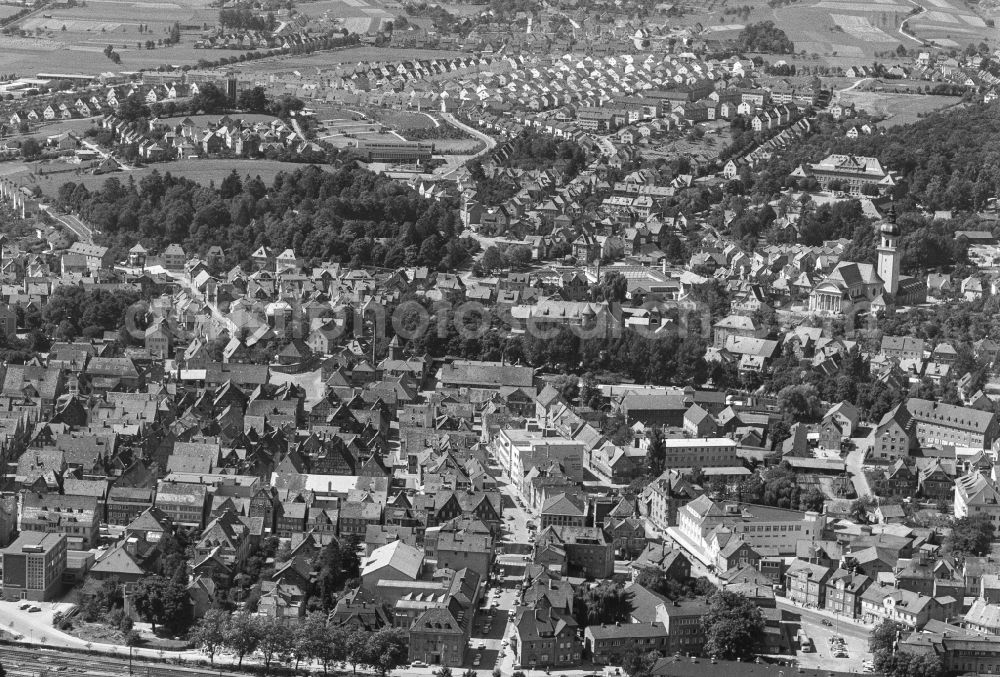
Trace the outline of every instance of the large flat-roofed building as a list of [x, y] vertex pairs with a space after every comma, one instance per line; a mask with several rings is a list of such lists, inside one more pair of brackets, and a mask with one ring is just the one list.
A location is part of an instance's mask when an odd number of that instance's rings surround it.
[[413, 162], [430, 160], [434, 152], [434, 144], [423, 142], [407, 142], [403, 141], [393, 142], [362, 140], [358, 140], [356, 147], [359, 154], [367, 161], [400, 162]]
[[825, 524], [824, 516], [815, 512], [808, 512], [744, 503], [715, 503], [706, 494], [687, 504], [678, 511], [678, 526], [669, 528], [668, 533], [688, 549], [705, 564], [713, 564], [720, 550], [729, 539], [738, 539], [748, 543], [753, 549], [764, 548], [770, 552], [792, 555], [796, 553], [796, 542], [803, 540], [811, 541], [819, 538]]
[[554, 430], [522, 429], [499, 430], [493, 442], [497, 458], [501, 466], [509, 475], [514, 486], [521, 487], [525, 476], [534, 467], [542, 468], [547, 467], [554, 461], [560, 463], [568, 480], [577, 483], [583, 480], [584, 443], [574, 440], [568, 440], [558, 436]]
[[731, 439], [722, 437], [720, 438], [669, 438], [662, 440], [666, 451], [666, 466], [672, 468], [713, 467], [722, 467], [741, 466], [742, 462], [737, 455], [737, 443]]
[[67, 538], [62, 534], [56, 533], [24, 532], [11, 545], [1, 551], [3, 574], [3, 598], [11, 601], [18, 600], [47, 601], [54, 598], [61, 591], [62, 577], [67, 565]]

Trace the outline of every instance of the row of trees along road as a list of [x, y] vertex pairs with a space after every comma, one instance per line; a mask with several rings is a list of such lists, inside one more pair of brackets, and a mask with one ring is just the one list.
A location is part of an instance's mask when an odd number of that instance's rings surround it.
[[190, 636], [195, 645], [205, 652], [214, 666], [214, 656], [223, 650], [232, 652], [242, 667], [244, 658], [257, 654], [263, 661], [266, 671], [275, 662], [294, 661], [296, 670], [301, 662], [317, 661], [326, 675], [331, 664], [345, 662], [352, 666], [354, 672], [361, 666], [366, 666], [383, 676], [404, 664], [408, 654], [408, 634], [404, 628], [385, 627], [374, 632], [348, 629], [330, 624], [325, 613], [317, 611], [308, 615], [301, 624], [288, 623], [280, 619], [252, 615], [245, 611], [232, 614], [220, 609], [211, 609], [193, 628]]

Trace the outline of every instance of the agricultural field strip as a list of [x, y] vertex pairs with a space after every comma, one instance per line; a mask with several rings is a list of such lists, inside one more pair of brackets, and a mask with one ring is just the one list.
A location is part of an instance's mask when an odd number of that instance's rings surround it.
[[847, 15], [831, 14], [835, 23], [843, 28], [843, 30], [856, 39], [868, 42], [891, 42], [895, 40], [894, 38], [879, 28], [871, 24], [867, 18], [853, 15]]
[[845, 11], [854, 11], [868, 13], [873, 13], [876, 11], [891, 11], [895, 10], [908, 11], [905, 6], [891, 4], [874, 6], [868, 3], [848, 2], [838, 2], [834, 0], [824, 0], [813, 7], [818, 8]]

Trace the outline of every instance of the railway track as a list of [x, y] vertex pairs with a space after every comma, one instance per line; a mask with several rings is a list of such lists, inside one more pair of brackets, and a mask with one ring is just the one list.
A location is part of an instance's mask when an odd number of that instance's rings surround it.
[[106, 655], [93, 655], [52, 649], [0, 646], [0, 660], [9, 675], [20, 677], [57, 677], [61, 674], [71, 677], [82, 675], [93, 677], [116, 677], [130, 675], [141, 677], [192, 677], [224, 674], [219, 671], [197, 666], [187, 667], [158, 662], [152, 662], [142, 658], [133, 658], [130, 665], [129, 658]]

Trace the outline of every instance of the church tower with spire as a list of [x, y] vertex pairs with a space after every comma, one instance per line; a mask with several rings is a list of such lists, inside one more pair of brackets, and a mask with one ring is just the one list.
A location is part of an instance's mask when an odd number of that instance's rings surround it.
[[899, 233], [894, 206], [890, 205], [886, 220], [882, 222], [879, 228], [879, 239], [877, 269], [878, 276], [883, 281], [884, 291], [889, 294], [895, 295], [899, 289], [900, 266], [901, 255], [897, 248]]

